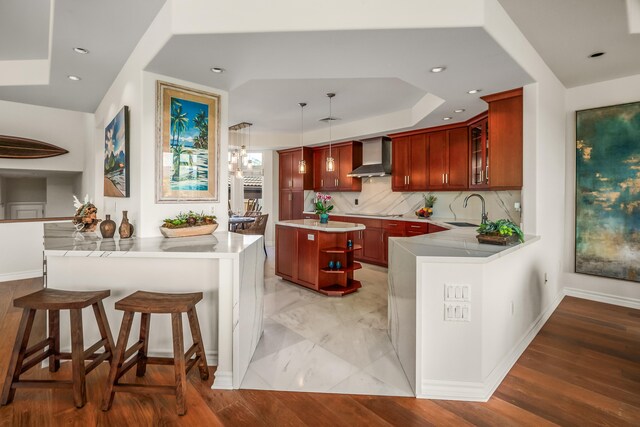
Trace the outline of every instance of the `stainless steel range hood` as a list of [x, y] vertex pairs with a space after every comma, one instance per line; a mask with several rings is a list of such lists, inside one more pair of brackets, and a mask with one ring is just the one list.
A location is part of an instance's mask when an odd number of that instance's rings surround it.
[[363, 146], [363, 165], [355, 169], [347, 175], [351, 177], [373, 177], [390, 175], [392, 170], [391, 159], [391, 139], [385, 136], [362, 140]]

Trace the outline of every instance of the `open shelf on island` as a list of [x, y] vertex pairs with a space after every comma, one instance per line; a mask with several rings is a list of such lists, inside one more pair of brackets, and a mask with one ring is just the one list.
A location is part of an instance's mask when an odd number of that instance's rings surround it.
[[334, 253], [338, 254], [347, 253], [362, 249], [361, 245], [354, 244], [351, 248], [345, 247], [334, 247], [322, 249], [320, 251], [324, 253]]
[[321, 269], [322, 272], [327, 273], [338, 274], [342, 274], [363, 268], [361, 264], [357, 262], [353, 262], [351, 265], [344, 267], [340, 269], [331, 269], [327, 267]]
[[337, 284], [320, 288], [318, 292], [322, 293], [328, 296], [341, 296], [349, 294], [355, 292], [362, 287], [361, 282], [357, 280], [350, 279], [346, 287]]

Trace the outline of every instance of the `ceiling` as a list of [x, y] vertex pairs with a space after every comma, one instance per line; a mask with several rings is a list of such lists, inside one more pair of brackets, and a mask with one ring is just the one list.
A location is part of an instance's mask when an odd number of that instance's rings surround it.
[[[172, 37], [148, 66], [147, 70], [226, 90], [230, 93], [229, 124], [246, 121], [254, 123], [254, 131], [296, 133], [300, 127], [299, 102], [305, 102], [305, 131], [327, 126], [317, 120], [328, 115], [327, 92], [335, 92], [332, 114], [345, 123], [410, 109], [428, 93], [445, 100], [431, 115], [415, 118], [414, 128], [443, 124], [443, 118], [451, 116], [455, 122], [464, 120], [487, 108], [479, 96], [523, 85], [532, 80], [481, 27], [452, 29], [432, 29], [234, 34], [179, 35]], [[166, 0], [56, 0], [53, 19], [50, 85], [0, 87], [0, 99], [87, 112], [94, 111], [137, 43]], [[539, 0], [532, 2], [517, 0], [499, 0], [513, 19], [550, 67], [567, 87], [640, 73], [640, 35], [628, 33], [624, 0]], [[0, 4], [0, 60], [47, 58], [50, 0], [3, 0]], [[438, 74], [430, 73], [429, 68], [445, 64], [448, 70]], [[587, 59], [588, 55], [599, 49], [608, 53], [597, 59]], [[78, 55], [71, 49], [77, 46], [89, 49], [90, 55]], [[82, 82], [72, 82], [66, 77], [70, 74], [82, 76]], [[224, 68], [226, 73], [214, 74], [209, 70], [216, 66]], [[480, 94], [470, 95], [465, 92], [474, 88], [484, 89]], [[456, 108], [466, 109], [465, 113], [453, 114]]]
[[[640, 33], [630, 34], [627, 19], [627, 8], [625, 0], [537, 0], [533, 1], [513, 0], [498, 0], [525, 36], [562, 83], [568, 88], [623, 77], [640, 73]], [[596, 58], [588, 58], [594, 52], [607, 52], [603, 56]], [[639, 0], [630, 0], [630, 4]]]

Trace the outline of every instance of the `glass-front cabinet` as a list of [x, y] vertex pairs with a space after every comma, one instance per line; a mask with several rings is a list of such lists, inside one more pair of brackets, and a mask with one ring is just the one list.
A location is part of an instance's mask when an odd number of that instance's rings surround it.
[[488, 187], [489, 181], [489, 142], [488, 119], [484, 118], [469, 126], [470, 156], [470, 188], [483, 188]]

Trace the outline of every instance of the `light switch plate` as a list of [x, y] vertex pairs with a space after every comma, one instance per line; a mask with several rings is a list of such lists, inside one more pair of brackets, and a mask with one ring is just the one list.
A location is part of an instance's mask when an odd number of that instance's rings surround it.
[[444, 321], [471, 322], [471, 305], [468, 303], [444, 303]]
[[444, 301], [469, 302], [470, 300], [470, 285], [466, 284], [444, 284]]

